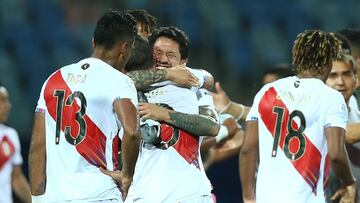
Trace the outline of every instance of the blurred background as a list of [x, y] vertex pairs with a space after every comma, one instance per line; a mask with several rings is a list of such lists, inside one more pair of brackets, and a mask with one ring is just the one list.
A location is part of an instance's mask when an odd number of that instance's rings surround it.
[[[234, 100], [251, 106], [252, 99], [261, 84], [262, 73], [274, 63], [291, 63], [291, 48], [296, 35], [306, 29], [321, 29], [327, 31], [336, 31], [343, 28], [359, 26], [360, 18], [360, 1], [352, 0], [236, 0], [101, 0], [0, 0], [0, 80], [8, 88], [12, 105], [12, 111], [8, 124], [18, 130], [22, 144], [22, 152], [24, 159], [24, 170], [27, 174], [27, 160], [33, 113], [42, 84], [50, 74], [60, 67], [77, 61], [91, 55], [91, 40], [96, 21], [103, 12], [111, 8], [126, 9], [145, 9], [157, 18], [159, 27], [173, 25], [179, 27], [187, 33], [191, 41], [189, 63], [189, 67], [206, 69], [213, 74], [216, 80], [221, 82], [228, 95]], [[214, 190], [220, 203], [233, 202], [240, 202], [241, 191], [238, 173], [238, 157], [216, 165], [211, 168], [208, 174], [214, 186]]]

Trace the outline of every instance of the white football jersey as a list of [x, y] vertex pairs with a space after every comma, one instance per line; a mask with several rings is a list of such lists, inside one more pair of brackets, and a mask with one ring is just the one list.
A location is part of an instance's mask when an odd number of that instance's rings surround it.
[[[179, 137], [175, 144], [167, 149], [161, 149], [148, 145], [144, 144], [139, 155], [135, 171], [133, 184], [131, 188], [132, 196], [134, 202], [177, 202], [184, 199], [202, 196], [203, 195], [210, 195], [211, 189], [211, 185], [205, 173], [200, 155], [200, 150], [201, 138], [191, 136], [191, 135], [180, 133]], [[198, 114], [198, 101], [195, 93], [198, 89], [187, 89], [168, 84], [145, 93], [148, 99], [149, 103], [164, 103], [170, 106], [176, 111], [184, 113]], [[199, 81], [204, 81], [200, 77]]]
[[[360, 148], [360, 142], [356, 142], [356, 143], [346, 145], [347, 150], [350, 162], [351, 171], [356, 179], [357, 185], [357, 189], [356, 193], [357, 197], [357, 203], [359, 203], [360, 201], [360, 160], [359, 156]], [[357, 98], [353, 95], [352, 95], [349, 100], [349, 105], [348, 103], [350, 110], [348, 116], [348, 122], [349, 124], [354, 123], [359, 123], [360, 121], [360, 112], [359, 107], [357, 103]]]
[[0, 189], [1, 193], [0, 198], [0, 203], [5, 202], [3, 203], [9, 202], [13, 202], [12, 197], [12, 183], [11, 181], [12, 177], [12, 173], [14, 166], [22, 164], [23, 160], [22, 160], [20, 148], [21, 148], [17, 132], [12, 128], [0, 123]]
[[125, 98], [130, 99], [137, 108], [137, 98], [135, 86], [130, 78], [99, 59], [95, 58], [87, 58], [77, 63], [61, 68], [50, 76], [44, 84], [38, 102], [37, 111], [45, 111], [46, 127], [46, 189], [45, 194], [47, 202], [84, 201], [108, 200], [112, 199], [121, 202], [121, 195], [117, 186], [111, 178], [99, 171], [99, 166], [111, 170], [117, 169], [118, 159], [118, 133], [121, 128], [113, 107], [114, 101]]
[[247, 120], [257, 120], [259, 127], [259, 153], [260, 159], [257, 178], [256, 189], [256, 201], [259, 203], [264, 202], [305, 203], [314, 203], [325, 202], [324, 191], [324, 181], [326, 182], [328, 174], [329, 166], [327, 143], [324, 133], [324, 128], [331, 127], [340, 127], [345, 129], [347, 121], [347, 110], [345, 102], [342, 95], [338, 92], [325, 85], [321, 80], [312, 78], [302, 79], [295, 76], [278, 80], [263, 87], [256, 96], [251, 110], [248, 115]]

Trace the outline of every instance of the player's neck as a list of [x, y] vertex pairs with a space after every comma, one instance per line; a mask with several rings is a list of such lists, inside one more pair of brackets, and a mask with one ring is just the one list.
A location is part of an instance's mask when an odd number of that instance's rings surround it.
[[303, 78], [314, 78], [322, 80], [324, 83], [325, 81], [327, 77], [328, 76], [322, 75], [324, 74], [319, 74], [319, 73], [307, 70], [303, 71], [297, 74], [297, 77], [302, 79]]
[[97, 58], [101, 60], [115, 68], [116, 63], [117, 61], [117, 57], [114, 52], [102, 49], [94, 49], [93, 53], [92, 53], [91, 57]]

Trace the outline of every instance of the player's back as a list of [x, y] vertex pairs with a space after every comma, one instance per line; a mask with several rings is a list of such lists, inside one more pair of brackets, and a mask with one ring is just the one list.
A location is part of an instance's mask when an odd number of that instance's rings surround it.
[[248, 118], [253, 117], [258, 117], [259, 129], [259, 144], [260, 162], [257, 180], [257, 202], [324, 202], [324, 174], [328, 167], [325, 164], [327, 153], [327, 145], [324, 133], [324, 128], [332, 126], [337, 127], [345, 127], [346, 121], [346, 107], [343, 98], [339, 92], [333, 90], [325, 85], [321, 80], [312, 78], [300, 79], [294, 76], [279, 80], [264, 86], [256, 96], [253, 107], [256, 105], [255, 109], [252, 109]]
[[74, 200], [81, 201], [115, 199], [120, 201], [120, 192], [112, 179], [99, 171], [99, 167], [103, 167], [113, 171], [117, 166], [117, 146], [117, 135], [119, 127], [113, 108], [113, 102], [120, 98], [130, 98], [136, 103], [136, 92], [132, 80], [104, 62], [95, 58], [88, 58], [60, 69], [50, 76], [43, 86], [39, 101], [38, 108], [45, 109], [46, 122], [47, 184], [45, 193], [49, 202]]

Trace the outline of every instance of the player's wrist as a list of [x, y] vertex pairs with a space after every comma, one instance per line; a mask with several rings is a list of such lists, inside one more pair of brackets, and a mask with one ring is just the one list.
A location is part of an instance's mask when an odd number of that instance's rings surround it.
[[229, 100], [225, 106], [223, 108], [219, 109], [219, 114], [226, 113], [229, 108], [232, 104], [232, 102], [229, 98]]
[[215, 138], [216, 143], [218, 143], [227, 138], [229, 134], [229, 132], [226, 126], [225, 125], [221, 125], [220, 129], [218, 133]]

